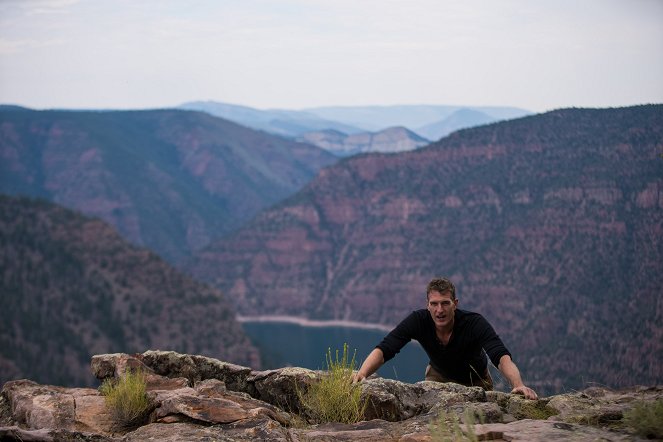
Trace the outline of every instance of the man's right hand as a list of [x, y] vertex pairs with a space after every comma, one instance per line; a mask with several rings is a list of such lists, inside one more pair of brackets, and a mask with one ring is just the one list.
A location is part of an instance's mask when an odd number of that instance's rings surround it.
[[538, 396], [535, 391], [528, 387], [524, 385], [520, 386], [512, 389], [511, 393], [514, 394], [519, 394], [523, 395], [526, 399], [534, 400], [538, 399]]
[[384, 359], [383, 352], [379, 348], [375, 348], [367, 357], [360, 368], [357, 372], [353, 374], [352, 382], [355, 383], [363, 381], [366, 377], [371, 375], [377, 371], [384, 363]]
[[360, 371], [353, 373], [352, 380], [352, 384], [357, 383], [362, 381], [367, 377], [362, 374]]

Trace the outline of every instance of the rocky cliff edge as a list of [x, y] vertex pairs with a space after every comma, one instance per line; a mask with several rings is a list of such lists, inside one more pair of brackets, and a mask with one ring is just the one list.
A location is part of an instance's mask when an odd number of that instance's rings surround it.
[[369, 399], [364, 421], [354, 424], [308, 424], [302, 416], [303, 408], [297, 392], [303, 391], [323, 373], [296, 367], [259, 371], [206, 357], [161, 351], [149, 351], [137, 355], [111, 354], [93, 356], [91, 365], [94, 375], [100, 380], [123, 377], [130, 369], [140, 368], [145, 374], [152, 411], [142, 424], [121, 430], [117, 427], [98, 389], [68, 388], [40, 384], [27, 380], [9, 381], [3, 387], [0, 402], [0, 440], [43, 441], [246, 441], [250, 440], [299, 441], [430, 441], [445, 440], [440, 434], [440, 417], [457, 415], [466, 420], [472, 415], [481, 416], [482, 424], [459, 425], [464, 432], [473, 431], [472, 440], [535, 441], [562, 440], [640, 440], [624, 421], [624, 414], [641, 401], [652, 402], [663, 398], [663, 387], [638, 387], [617, 391], [595, 387], [580, 391], [529, 401], [520, 396], [499, 392], [484, 392], [481, 388], [423, 381], [413, 384], [373, 377], [361, 383], [362, 396]]

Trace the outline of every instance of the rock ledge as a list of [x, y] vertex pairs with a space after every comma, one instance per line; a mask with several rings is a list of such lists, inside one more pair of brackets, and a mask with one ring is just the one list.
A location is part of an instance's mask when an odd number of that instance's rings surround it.
[[0, 440], [43, 441], [135, 441], [150, 440], [173, 441], [240, 441], [259, 440], [290, 441], [395, 441], [406, 442], [439, 440], [439, 416], [481, 416], [483, 423], [472, 426], [479, 440], [528, 441], [571, 440], [639, 440], [623, 421], [623, 414], [639, 401], [653, 401], [663, 398], [663, 387], [636, 387], [622, 391], [597, 388], [530, 401], [519, 396], [457, 385], [422, 381], [414, 384], [379, 378], [368, 379], [362, 383], [362, 395], [369, 400], [365, 421], [355, 424], [334, 424], [308, 425], [301, 416], [302, 408], [296, 390], [303, 391], [321, 376], [320, 372], [294, 367], [265, 371], [258, 371], [206, 357], [161, 351], [149, 351], [138, 355], [112, 354], [94, 356], [91, 364], [93, 373], [99, 380], [122, 377], [128, 370], [140, 368], [146, 375], [149, 397], [155, 408], [142, 426], [119, 431], [105, 406], [104, 399], [97, 390], [43, 385], [27, 380], [10, 381], [3, 386], [0, 401]]

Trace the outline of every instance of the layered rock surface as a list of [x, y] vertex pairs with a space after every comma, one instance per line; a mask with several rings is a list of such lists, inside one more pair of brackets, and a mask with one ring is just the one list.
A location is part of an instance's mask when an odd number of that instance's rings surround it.
[[635, 388], [619, 392], [598, 388], [530, 401], [519, 396], [498, 392], [484, 392], [481, 388], [423, 381], [413, 384], [378, 378], [368, 379], [361, 384], [362, 395], [369, 403], [364, 421], [354, 424], [310, 424], [302, 417], [306, 414], [296, 391], [303, 391], [324, 373], [294, 367], [265, 371], [258, 371], [206, 357], [158, 351], [149, 351], [138, 355], [114, 354], [95, 356], [92, 361], [92, 371], [99, 380], [121, 377], [129, 370], [140, 368], [145, 375], [152, 412], [140, 425], [122, 429], [118, 427], [98, 390], [83, 388], [67, 388], [38, 384], [28, 380], [9, 381], [4, 385], [0, 399], [0, 440], [47, 441], [72, 440], [99, 441], [135, 441], [150, 440], [173, 441], [231, 441], [268, 440], [296, 442], [313, 440], [330, 441], [346, 440], [423, 441], [443, 440], [451, 434], [442, 423], [445, 416], [459, 415], [468, 422], [472, 416], [481, 416], [482, 424], [460, 424], [460, 431], [476, 434], [477, 440], [530, 441], [567, 440], [639, 440], [624, 423], [622, 415], [639, 401], [651, 401], [663, 398], [663, 387]]

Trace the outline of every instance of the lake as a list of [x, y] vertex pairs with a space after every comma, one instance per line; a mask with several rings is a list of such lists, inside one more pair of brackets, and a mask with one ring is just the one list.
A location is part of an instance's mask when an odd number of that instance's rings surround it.
[[[333, 357], [337, 349], [342, 356], [344, 342], [348, 344], [351, 357], [355, 350], [358, 369], [365, 358], [388, 332], [361, 328], [334, 326], [303, 326], [298, 324], [281, 322], [243, 322], [242, 327], [261, 353], [263, 361], [263, 369], [272, 369], [290, 366], [295, 366], [318, 370], [327, 369], [326, 358], [327, 349], [331, 348]], [[412, 341], [404, 347], [396, 357], [386, 363], [377, 373], [383, 377], [412, 383], [424, 380], [424, 371], [429, 360], [418, 342]]]

